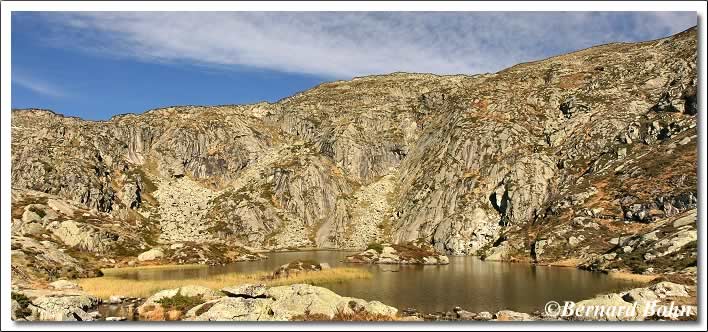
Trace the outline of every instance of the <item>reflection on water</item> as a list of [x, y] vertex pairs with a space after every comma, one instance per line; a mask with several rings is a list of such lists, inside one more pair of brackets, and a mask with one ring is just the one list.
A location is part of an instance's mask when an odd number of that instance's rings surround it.
[[322, 285], [341, 295], [379, 301], [400, 308], [415, 308], [424, 312], [446, 311], [458, 306], [473, 312], [508, 309], [525, 312], [531, 312], [542, 309], [545, 303], [551, 300], [560, 301], [585, 299], [600, 293], [615, 291], [637, 285], [629, 281], [611, 278], [604, 274], [588, 272], [570, 268], [544, 267], [518, 263], [484, 262], [475, 257], [450, 257], [450, 264], [443, 266], [413, 266], [348, 264], [340, 261], [351, 252], [318, 250], [314, 251], [270, 253], [268, 260], [236, 263], [224, 266], [197, 268], [181, 268], [132, 271], [120, 274], [121, 278], [158, 280], [192, 278], [198, 277], [205, 278], [219, 274], [234, 272], [248, 273], [273, 270], [282, 265], [298, 259], [306, 259], [329, 263], [332, 267], [347, 266], [368, 269], [373, 275], [371, 279], [353, 280], [335, 284]]

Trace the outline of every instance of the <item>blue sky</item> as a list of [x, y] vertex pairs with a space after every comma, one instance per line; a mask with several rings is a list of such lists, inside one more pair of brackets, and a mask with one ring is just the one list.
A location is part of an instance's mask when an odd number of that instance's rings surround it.
[[527, 12], [409, 13], [365, 12], [354, 13], [120, 12], [12, 12], [12, 108], [46, 108], [64, 114], [100, 121], [122, 113], [140, 113], [153, 108], [175, 105], [209, 105], [249, 103], [278, 100], [326, 81], [399, 71], [472, 74], [497, 71], [520, 62], [536, 60], [603, 43], [640, 41], [665, 37], [696, 25], [697, 18], [694, 12]]

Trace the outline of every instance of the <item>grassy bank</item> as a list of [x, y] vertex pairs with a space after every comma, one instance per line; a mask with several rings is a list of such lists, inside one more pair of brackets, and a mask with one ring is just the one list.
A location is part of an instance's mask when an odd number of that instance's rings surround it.
[[79, 279], [75, 280], [85, 291], [98, 297], [106, 299], [112, 295], [117, 295], [135, 297], [148, 297], [161, 290], [176, 288], [188, 285], [199, 285], [218, 290], [223, 287], [249, 283], [261, 283], [271, 286], [275, 286], [299, 283], [317, 285], [341, 282], [354, 279], [367, 279], [371, 277], [371, 273], [363, 269], [351, 268], [334, 268], [321, 271], [300, 273], [293, 276], [271, 280], [265, 279], [271, 273], [263, 272], [250, 274], [232, 273], [217, 275], [206, 278], [173, 279], [167, 280], [135, 280], [121, 279], [116, 276], [120, 269], [112, 269], [105, 271], [104, 277]]
[[643, 283], [648, 283], [661, 276], [658, 275], [647, 275], [639, 274], [628, 272], [608, 272], [608, 276], [615, 278], [632, 281]]
[[162, 265], [149, 265], [129, 267], [109, 268], [105, 268], [101, 270], [105, 276], [120, 274], [124, 272], [128, 272], [142, 270], [151, 270], [174, 269], [195, 269], [208, 268], [208, 265], [200, 264], [164, 264]]

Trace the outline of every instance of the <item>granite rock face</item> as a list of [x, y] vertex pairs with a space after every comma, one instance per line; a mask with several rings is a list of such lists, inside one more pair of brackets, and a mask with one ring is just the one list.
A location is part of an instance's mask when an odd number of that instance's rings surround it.
[[159, 245], [159, 224], [144, 217], [134, 210], [125, 210], [118, 214], [112, 214], [90, 209], [81, 203], [65, 200], [58, 196], [30, 190], [14, 189], [12, 196], [11, 259], [13, 284], [28, 286], [33, 284], [50, 282], [59, 279], [69, 279], [101, 276], [101, 268], [121, 266], [133, 266], [139, 262], [143, 264], [170, 263], [184, 264], [193, 263], [217, 265], [240, 261], [264, 259], [264, 256], [237, 245], [214, 242], [182, 242]]
[[[60, 222], [29, 209], [13, 213], [13, 240], [51, 228], [50, 239], [85, 252], [133, 257], [150, 248], [192, 242], [265, 249], [300, 247], [366, 248], [368, 243], [423, 241], [448, 254], [491, 256], [495, 259], [550, 261], [569, 259], [590, 261], [612, 249], [609, 239], [644, 234], [655, 227], [655, 223], [697, 208], [697, 117], [697, 34], [695, 27], [669, 38], [633, 44], [609, 44], [530, 63], [520, 64], [494, 74], [445, 76], [399, 73], [326, 83], [274, 103], [206, 107], [180, 106], [116, 116], [107, 121], [88, 121], [34, 109], [12, 111], [12, 185], [19, 207], [33, 204], [26, 193], [41, 193], [50, 199], [50, 210], [67, 217]], [[691, 235], [676, 233], [683, 246], [650, 251], [656, 258], [667, 252], [691, 255]], [[117, 251], [128, 242], [129, 252]]]

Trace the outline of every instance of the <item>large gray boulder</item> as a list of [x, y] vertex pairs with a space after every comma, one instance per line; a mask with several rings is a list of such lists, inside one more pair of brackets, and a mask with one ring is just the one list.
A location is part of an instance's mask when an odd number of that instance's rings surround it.
[[58, 290], [69, 289], [80, 289], [80, 287], [78, 284], [65, 280], [58, 280], [48, 284], [53, 288]]
[[26, 223], [34, 222], [38, 222], [42, 220], [42, 217], [41, 217], [35, 212], [31, 210], [27, 209], [22, 215], [22, 221]]
[[635, 288], [625, 293], [622, 297], [624, 301], [631, 302], [642, 302], [653, 301], [659, 299], [655, 292], [648, 288]]
[[667, 297], [685, 297], [689, 296], [686, 286], [666, 281], [664, 281], [651, 286], [648, 288], [652, 291], [660, 298], [663, 299]]
[[87, 313], [90, 309], [94, 308], [100, 303], [100, 299], [87, 294], [73, 294], [71, 295], [58, 295], [54, 296], [50, 295], [38, 297], [30, 301], [33, 303], [29, 307], [32, 311], [32, 317], [34, 320], [47, 321], [90, 321], [95, 319]]
[[221, 292], [225, 293], [227, 296], [234, 297], [253, 298], [262, 297], [266, 297], [267, 291], [266, 286], [262, 284], [244, 284], [246, 285], [241, 285], [221, 288]]
[[255, 321], [266, 320], [270, 321], [277, 320], [287, 320], [282, 316], [275, 317], [272, 313], [271, 306], [274, 300], [268, 299], [235, 297], [228, 297], [212, 303], [209, 309], [194, 318], [197, 321]]
[[280, 320], [290, 319], [294, 316], [302, 315], [306, 312], [316, 315], [323, 315], [331, 319], [336, 314], [337, 307], [342, 297], [328, 289], [304, 284], [295, 284], [295, 285], [272, 287], [268, 289], [268, 294], [275, 302], [270, 306], [274, 313], [274, 317]]
[[162, 258], [164, 257], [164, 252], [159, 248], [153, 248], [138, 255], [138, 257], [137, 257], [139, 261], [150, 261]]
[[509, 310], [503, 310], [498, 312], [497, 312], [495, 316], [497, 321], [530, 321], [534, 320], [530, 314], [517, 312]]
[[[595, 308], [609, 308], [614, 307], [618, 308], [623, 307], [627, 308], [632, 306], [632, 304], [624, 300], [620, 294], [613, 293], [598, 296], [591, 299], [580, 301], [576, 303], [576, 307], [582, 307], [586, 308], [590, 307]], [[617, 311], [595, 311], [594, 309], [587, 315], [583, 315], [570, 317], [577, 320], [608, 321], [644, 320], [641, 314], [641, 309], [633, 313], [636, 315], [621, 314]]]
[[206, 302], [193, 308], [186, 313], [185, 318], [191, 320], [256, 320], [285, 321], [308, 315], [322, 319], [333, 319], [338, 313], [347, 314], [366, 313], [391, 317], [396, 315], [398, 310], [377, 301], [371, 301], [341, 296], [325, 288], [304, 284], [294, 284], [263, 289], [261, 285], [243, 285], [236, 287], [230, 287], [223, 290], [228, 296]]
[[81, 250], [91, 252], [104, 253], [110, 251], [118, 238], [118, 236], [105, 230], [89, 224], [81, 223], [71, 220], [65, 220], [53, 232], [65, 245], [72, 247], [76, 247]]

